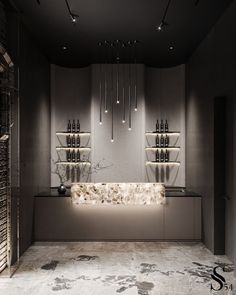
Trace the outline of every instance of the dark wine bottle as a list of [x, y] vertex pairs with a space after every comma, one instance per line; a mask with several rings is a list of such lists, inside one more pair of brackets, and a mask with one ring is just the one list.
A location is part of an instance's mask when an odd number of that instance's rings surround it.
[[75, 157], [75, 150], [73, 150], [72, 153], [72, 162], [75, 162], [76, 158]]
[[164, 124], [162, 119], [161, 118], [160, 131], [160, 132], [164, 132]]
[[164, 152], [162, 148], [160, 156], [161, 162], [164, 162]]
[[73, 119], [72, 126], [72, 132], [75, 133], [76, 131], [75, 119], [74, 121]]
[[81, 136], [77, 135], [77, 139], [76, 146], [79, 147], [80, 147], [80, 137]]
[[71, 162], [71, 154], [69, 150], [68, 150], [66, 154], [67, 158], [67, 162]]
[[159, 162], [160, 160], [160, 154], [158, 148], [156, 151], [156, 162]]
[[77, 121], [77, 131], [79, 134], [80, 130], [80, 123], [78, 119]]
[[156, 147], [159, 147], [160, 144], [159, 139], [159, 135], [157, 133], [156, 138]]
[[169, 152], [166, 148], [165, 155], [165, 162], [169, 162]]
[[169, 145], [169, 138], [167, 134], [165, 137], [165, 147], [168, 147]]
[[164, 137], [165, 136], [161, 135], [160, 142], [160, 146], [163, 147], [164, 147]]
[[165, 122], [165, 132], [169, 132], [169, 129], [167, 119]]
[[66, 137], [67, 147], [71, 147], [71, 136], [69, 135]]
[[72, 138], [72, 147], [75, 147], [76, 139], [75, 140], [75, 135], [73, 135]]
[[77, 162], [80, 162], [80, 152], [81, 151], [77, 150]]
[[156, 132], [159, 133], [159, 121], [157, 119], [156, 126]]
[[68, 121], [67, 130], [69, 132], [71, 132], [71, 124], [70, 120]]

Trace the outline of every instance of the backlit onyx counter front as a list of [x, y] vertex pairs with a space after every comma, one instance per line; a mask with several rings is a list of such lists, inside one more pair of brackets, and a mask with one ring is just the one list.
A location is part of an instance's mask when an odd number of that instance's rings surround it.
[[69, 241], [92, 240], [201, 240], [201, 196], [195, 193], [186, 191], [166, 191], [166, 204], [146, 206], [142, 205], [84, 205], [80, 206], [72, 204], [69, 190], [65, 196], [58, 195], [56, 188], [49, 191], [38, 194], [35, 198], [34, 231], [34, 241]]

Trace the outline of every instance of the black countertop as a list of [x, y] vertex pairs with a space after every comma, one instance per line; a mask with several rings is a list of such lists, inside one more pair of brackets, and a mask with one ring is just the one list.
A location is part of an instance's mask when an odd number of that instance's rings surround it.
[[[66, 197], [70, 197], [70, 189], [67, 189], [66, 193], [64, 194], [59, 194], [56, 188], [52, 188], [48, 191], [42, 192], [34, 196], [37, 197], [57, 197], [61, 198], [61, 197], [65, 198]], [[200, 195], [194, 192], [185, 190], [179, 191], [168, 191], [167, 189], [166, 193], [166, 197], [201, 197]]]

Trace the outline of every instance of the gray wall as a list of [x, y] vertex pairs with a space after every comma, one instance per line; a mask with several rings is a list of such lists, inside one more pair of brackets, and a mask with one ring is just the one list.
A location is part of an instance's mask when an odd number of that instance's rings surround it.
[[[185, 186], [185, 65], [181, 65], [176, 67], [163, 69], [151, 68], [147, 67], [146, 69], [145, 82], [146, 91], [145, 104], [145, 119], [146, 131], [155, 130], [155, 124], [157, 119], [159, 119], [159, 124], [161, 119], [168, 121], [170, 131], [176, 131], [180, 132], [180, 136], [170, 136], [170, 145], [180, 146], [180, 151], [170, 151], [170, 161], [180, 161], [180, 166], [170, 166], [167, 168], [161, 166], [158, 170], [155, 166], [146, 166], [146, 180], [153, 182], [165, 182], [166, 185], [173, 186]], [[154, 136], [146, 136], [146, 146], [151, 145], [155, 145]], [[150, 161], [154, 159], [155, 155], [153, 151], [146, 151], [146, 159]]]
[[[62, 137], [56, 137], [56, 131], [66, 130], [68, 119], [75, 119], [80, 118], [82, 131], [91, 131], [91, 141], [83, 142], [92, 148], [89, 158], [92, 162], [92, 174], [85, 173], [79, 181], [112, 182], [149, 182], [164, 181], [167, 185], [185, 186], [185, 66], [183, 65], [174, 68], [160, 69], [146, 68], [142, 65], [137, 65], [137, 79], [138, 111], [134, 112], [134, 99], [132, 99], [132, 130], [128, 132], [128, 79], [127, 66], [123, 73], [123, 65], [121, 65], [120, 82], [119, 90], [122, 91], [122, 84], [124, 79], [126, 90], [126, 123], [122, 125], [122, 104], [114, 104], [114, 142], [111, 144], [111, 111], [103, 115], [103, 124], [99, 126], [99, 107], [100, 103], [99, 86], [100, 67], [94, 64], [91, 68], [77, 69], [69, 69], [56, 66], [51, 66], [51, 157], [54, 162], [58, 157], [56, 149], [60, 142], [64, 144]], [[145, 152], [145, 146], [154, 144], [154, 137], [148, 139], [145, 135], [145, 130], [155, 130], [156, 119], [168, 119], [171, 131], [181, 131], [180, 137], [171, 139], [171, 143], [181, 146], [180, 152], [171, 154], [171, 159], [181, 161], [180, 167], [171, 166], [167, 173], [162, 168], [162, 177], [157, 177], [156, 169], [144, 165], [146, 160], [153, 160], [155, 156], [153, 152]], [[58, 186], [60, 178], [54, 173], [56, 165], [52, 162], [51, 186]], [[111, 81], [109, 80], [108, 98], [111, 102]], [[93, 169], [98, 163], [102, 166], [106, 166], [106, 169]], [[131, 81], [134, 86], [134, 69], [132, 68]], [[58, 155], [65, 160], [65, 152], [61, 151]], [[104, 85], [101, 90], [104, 94]], [[114, 72], [117, 66], [114, 65]], [[134, 93], [132, 89], [132, 98]]]
[[[138, 110], [134, 112], [134, 83], [132, 83], [134, 76], [134, 66], [132, 66], [131, 74], [133, 74], [131, 78], [131, 87], [132, 107], [131, 116], [132, 120], [131, 131], [128, 130], [128, 87], [129, 81], [128, 77], [129, 69], [129, 65], [120, 65], [120, 85], [119, 89], [121, 102], [118, 104], [114, 103], [114, 143], [111, 142], [111, 97], [115, 100], [116, 91], [112, 96], [111, 83], [111, 79], [108, 80], [109, 88], [108, 93], [109, 107], [107, 115], [103, 112], [103, 124], [99, 125], [100, 98], [99, 96], [100, 70], [99, 66], [93, 65], [92, 103], [91, 107], [92, 121], [92, 161], [95, 165], [100, 162], [104, 166], [110, 166], [105, 169], [101, 169], [96, 173], [92, 173], [92, 181], [97, 182], [144, 182], [145, 178], [145, 155], [144, 151], [145, 143], [145, 106], [144, 83], [144, 65], [137, 65], [137, 88]], [[123, 111], [122, 104], [122, 97], [123, 79], [124, 81], [126, 104], [126, 122], [122, 124], [122, 115]], [[108, 74], [111, 70], [111, 65], [106, 67]], [[114, 64], [113, 70], [116, 74], [116, 67]], [[116, 89], [116, 82], [113, 88]], [[104, 85], [104, 81], [102, 78], [102, 84]]]
[[[66, 145], [64, 136], [56, 136], [56, 131], [66, 131], [68, 120], [79, 119], [80, 121], [81, 131], [91, 132], [91, 71], [90, 67], [78, 69], [70, 69], [52, 65], [51, 68], [51, 172], [51, 186], [58, 186], [59, 182], [58, 175], [54, 173], [56, 169], [55, 161], [57, 161], [59, 156], [64, 161], [66, 153], [63, 151], [57, 152], [55, 147], [61, 145]], [[81, 140], [81, 145], [86, 146], [91, 146], [90, 138], [84, 136]], [[84, 177], [81, 178], [81, 181], [89, 180], [90, 176], [88, 173], [84, 173]], [[63, 174], [65, 166], [60, 166], [60, 173]], [[91, 158], [90, 154], [85, 155]]]
[[[13, 177], [12, 203], [13, 209], [12, 216], [13, 220], [12, 229], [14, 245], [14, 258], [15, 260], [16, 240], [16, 194], [19, 190], [16, 186], [20, 185], [20, 252], [23, 253], [32, 242], [33, 221], [34, 199], [34, 195], [42, 191], [48, 190], [50, 186], [50, 88], [50, 65], [45, 57], [40, 51], [23, 25], [18, 17], [17, 13], [12, 9], [8, 11], [7, 37], [8, 43], [8, 49], [14, 61], [16, 74], [16, 85], [19, 89], [19, 106], [17, 102], [18, 97], [16, 92], [13, 112], [13, 118], [14, 122], [12, 143], [14, 144], [12, 148], [13, 162]], [[19, 76], [19, 84], [17, 81]]]
[[50, 66], [47, 60], [41, 53], [32, 41], [26, 30], [22, 27], [20, 34], [20, 57], [19, 61], [20, 79], [20, 197], [21, 201], [20, 224], [20, 237], [21, 242], [20, 247], [22, 253], [31, 244], [32, 238], [33, 210], [34, 206], [34, 195], [41, 191], [47, 190], [50, 186], [50, 97]]
[[[186, 67], [187, 89], [187, 118], [186, 122], [187, 130], [187, 159], [186, 157], [187, 169], [186, 173], [188, 187], [199, 193], [203, 196], [203, 225], [204, 239], [207, 247], [213, 251], [215, 250], [214, 239], [214, 232], [217, 233], [217, 228], [214, 228], [214, 149], [213, 143], [214, 119], [214, 97], [221, 96], [225, 96], [231, 106], [230, 110], [235, 114], [235, 105], [232, 105], [236, 95], [235, 77], [236, 75], [236, 57], [235, 53], [236, 45], [235, 41], [236, 27], [236, 22], [235, 18], [236, 10], [236, 2], [234, 1], [200, 45], [189, 60]], [[231, 182], [229, 192], [231, 199], [226, 205], [226, 253], [231, 259], [235, 259], [236, 243], [236, 215], [235, 186], [236, 182], [235, 175], [235, 157], [233, 154], [231, 158], [232, 165], [227, 165], [227, 171], [226, 175], [230, 176]], [[229, 142], [233, 145], [227, 149], [235, 150], [235, 135]], [[230, 123], [233, 129], [231, 135], [235, 134], [235, 123], [232, 119]]]

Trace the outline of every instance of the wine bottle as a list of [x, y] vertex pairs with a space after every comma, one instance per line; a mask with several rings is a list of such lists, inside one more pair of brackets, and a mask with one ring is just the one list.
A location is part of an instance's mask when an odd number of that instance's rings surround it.
[[76, 131], [75, 119], [74, 121], [73, 119], [72, 126], [72, 132], [75, 133]]
[[164, 137], [165, 136], [161, 135], [160, 142], [160, 146], [163, 147], [164, 147]]
[[165, 122], [165, 132], [169, 132], [169, 129], [167, 119]]
[[168, 147], [169, 145], [169, 138], [167, 134], [165, 137], [165, 147]]
[[80, 137], [81, 136], [77, 135], [77, 139], [76, 146], [79, 147], [80, 147]]
[[72, 138], [72, 147], [75, 147], [76, 140], [75, 139], [75, 135], [73, 135]]
[[160, 132], [164, 132], [164, 124], [162, 119], [161, 118], [160, 131]]
[[70, 120], [68, 121], [67, 130], [69, 132], [71, 132], [71, 124]]
[[166, 148], [165, 155], [165, 162], [169, 162], [169, 152]]
[[158, 148], [156, 151], [156, 162], [159, 162], [160, 160], [160, 156]]
[[77, 150], [77, 162], [80, 162], [80, 152], [81, 151]]
[[75, 162], [76, 158], [75, 160], [75, 150], [73, 150], [72, 153], [72, 162]]
[[157, 119], [156, 126], [156, 132], [159, 133], [159, 121]]
[[67, 162], [71, 162], [71, 155], [70, 151], [67, 151], [66, 156], [67, 154]]
[[71, 136], [69, 135], [66, 137], [67, 147], [71, 147]]
[[161, 162], [164, 162], [164, 154], [163, 149], [161, 149], [161, 153], [160, 156]]
[[80, 130], [80, 123], [78, 119], [77, 121], [77, 131], [79, 134]]
[[159, 147], [160, 142], [159, 141], [159, 135], [156, 135], [156, 147]]

